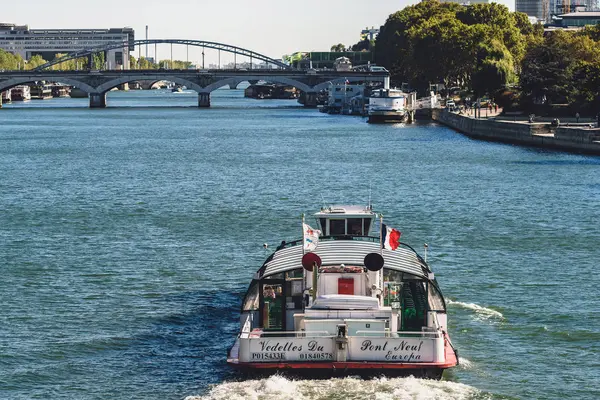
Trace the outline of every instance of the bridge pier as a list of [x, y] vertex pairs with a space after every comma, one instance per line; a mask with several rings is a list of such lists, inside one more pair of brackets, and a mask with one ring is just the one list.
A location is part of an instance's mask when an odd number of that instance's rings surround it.
[[305, 98], [304, 107], [312, 108], [316, 108], [317, 106], [317, 93], [315, 92], [306, 92], [305, 94]]
[[92, 108], [105, 108], [106, 106], [106, 93], [90, 93], [89, 96], [89, 107]]
[[3, 105], [2, 100], [2, 92], [0, 92], [0, 110], [2, 107], [2, 103]]
[[210, 93], [199, 93], [198, 96], [198, 107], [203, 108], [209, 108], [210, 106]]

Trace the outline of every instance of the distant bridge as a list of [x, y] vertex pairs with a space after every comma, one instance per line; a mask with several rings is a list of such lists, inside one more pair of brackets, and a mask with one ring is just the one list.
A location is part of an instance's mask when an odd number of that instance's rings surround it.
[[34, 70], [43, 70], [66, 61], [85, 57], [88, 58], [88, 65], [91, 69], [93, 54], [101, 53], [117, 49], [129, 49], [133, 50], [136, 46], [142, 46], [162, 44], [181, 45], [206, 48], [214, 49], [219, 51], [219, 60], [221, 51], [234, 54], [234, 69], [238, 55], [249, 58], [251, 65], [253, 60], [258, 60], [278, 67], [284, 69], [291, 69], [290, 66], [280, 61], [254, 51], [231, 45], [216, 42], [196, 40], [178, 39], [145, 39], [140, 40], [117, 42], [97, 47], [85, 49], [68, 54], [38, 67]]
[[89, 94], [89, 104], [91, 108], [101, 108], [106, 107], [106, 93], [112, 89], [128, 82], [141, 81], [171, 81], [198, 92], [198, 107], [210, 107], [210, 92], [224, 86], [236, 87], [240, 82], [247, 81], [251, 82], [262, 81], [292, 86], [305, 93], [305, 107], [316, 107], [317, 94], [320, 90], [325, 89], [331, 84], [378, 82], [383, 83], [385, 79], [389, 79], [389, 72], [326, 71], [314, 70], [309, 71], [290, 69], [262, 69], [244, 70], [240, 69], [226, 70], [221, 69], [213, 70], [152, 70], [61, 71], [42, 70], [22, 71], [10, 71], [0, 72], [0, 92], [4, 91], [19, 85], [43, 81], [64, 83], [78, 88]]

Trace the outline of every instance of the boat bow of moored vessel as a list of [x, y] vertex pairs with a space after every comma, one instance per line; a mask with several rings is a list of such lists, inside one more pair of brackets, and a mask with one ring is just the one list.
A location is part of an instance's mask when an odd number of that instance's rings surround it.
[[228, 357], [228, 363], [249, 371], [271, 372], [283, 370], [314, 374], [409, 375], [440, 378], [444, 370], [458, 364], [458, 358], [447, 333], [446, 304], [434, 275], [426, 261], [409, 246], [399, 241], [399, 232], [380, 223], [382, 235], [369, 237], [369, 232], [376, 224], [376, 214], [368, 207], [328, 207], [315, 214], [319, 231], [303, 223], [304, 239], [287, 243], [283, 242], [255, 274], [243, 301], [240, 319], [241, 330]]

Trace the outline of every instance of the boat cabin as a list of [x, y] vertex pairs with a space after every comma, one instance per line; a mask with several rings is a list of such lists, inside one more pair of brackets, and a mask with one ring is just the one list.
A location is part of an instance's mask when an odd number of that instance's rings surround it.
[[[322, 209], [314, 215], [323, 234], [314, 253], [321, 262], [315, 271], [309, 271], [303, 264], [303, 258], [306, 254], [302, 247], [302, 241], [289, 243], [270, 256], [256, 274], [244, 299], [242, 310], [242, 321], [249, 317], [251, 328], [266, 331], [304, 331], [313, 329], [316, 320], [327, 319], [369, 318], [379, 320], [375, 325], [385, 331], [419, 330], [432, 324], [433, 313], [444, 312], [434, 318], [445, 321], [445, 302], [426, 263], [412, 248], [405, 246], [393, 251], [381, 250], [379, 236], [368, 236], [375, 224], [376, 215], [370, 207], [344, 206], [335, 206]], [[381, 255], [382, 266], [375, 268], [368, 265], [365, 257], [370, 254]]]
[[363, 208], [355, 206], [332, 206], [334, 207], [322, 208], [321, 211], [315, 214], [319, 228], [324, 236], [368, 236], [374, 224], [375, 214], [370, 207]]

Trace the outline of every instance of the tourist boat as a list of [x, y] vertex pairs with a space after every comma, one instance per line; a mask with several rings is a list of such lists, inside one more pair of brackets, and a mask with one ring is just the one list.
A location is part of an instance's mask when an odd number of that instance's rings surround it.
[[67, 97], [69, 96], [70, 88], [69, 86], [60, 84], [53, 84], [55, 85], [51, 85], [51, 89], [52, 97], [57, 98]]
[[404, 122], [407, 117], [407, 95], [400, 90], [396, 89], [378, 89], [373, 92], [369, 99], [368, 116], [368, 123], [389, 122]]
[[14, 87], [12, 90], [12, 101], [27, 101], [31, 100], [31, 98], [30, 87], [25, 85], [21, 85]]
[[437, 281], [426, 260], [411, 247], [399, 241], [399, 232], [380, 223], [382, 235], [368, 236], [378, 221], [372, 207], [336, 206], [323, 208], [315, 214], [318, 230], [303, 222], [304, 239], [280, 244], [254, 275], [242, 304], [240, 318], [241, 330], [228, 355], [228, 363], [252, 374], [280, 372], [302, 375], [325, 376], [346, 375], [375, 376], [383, 374], [387, 376], [409, 375], [440, 379], [444, 370], [458, 365], [458, 357], [448, 335], [446, 305]]
[[53, 98], [52, 93], [52, 89], [50, 85], [42, 84], [38, 85], [35, 85], [31, 86], [31, 99], [40, 100], [44, 100]]

